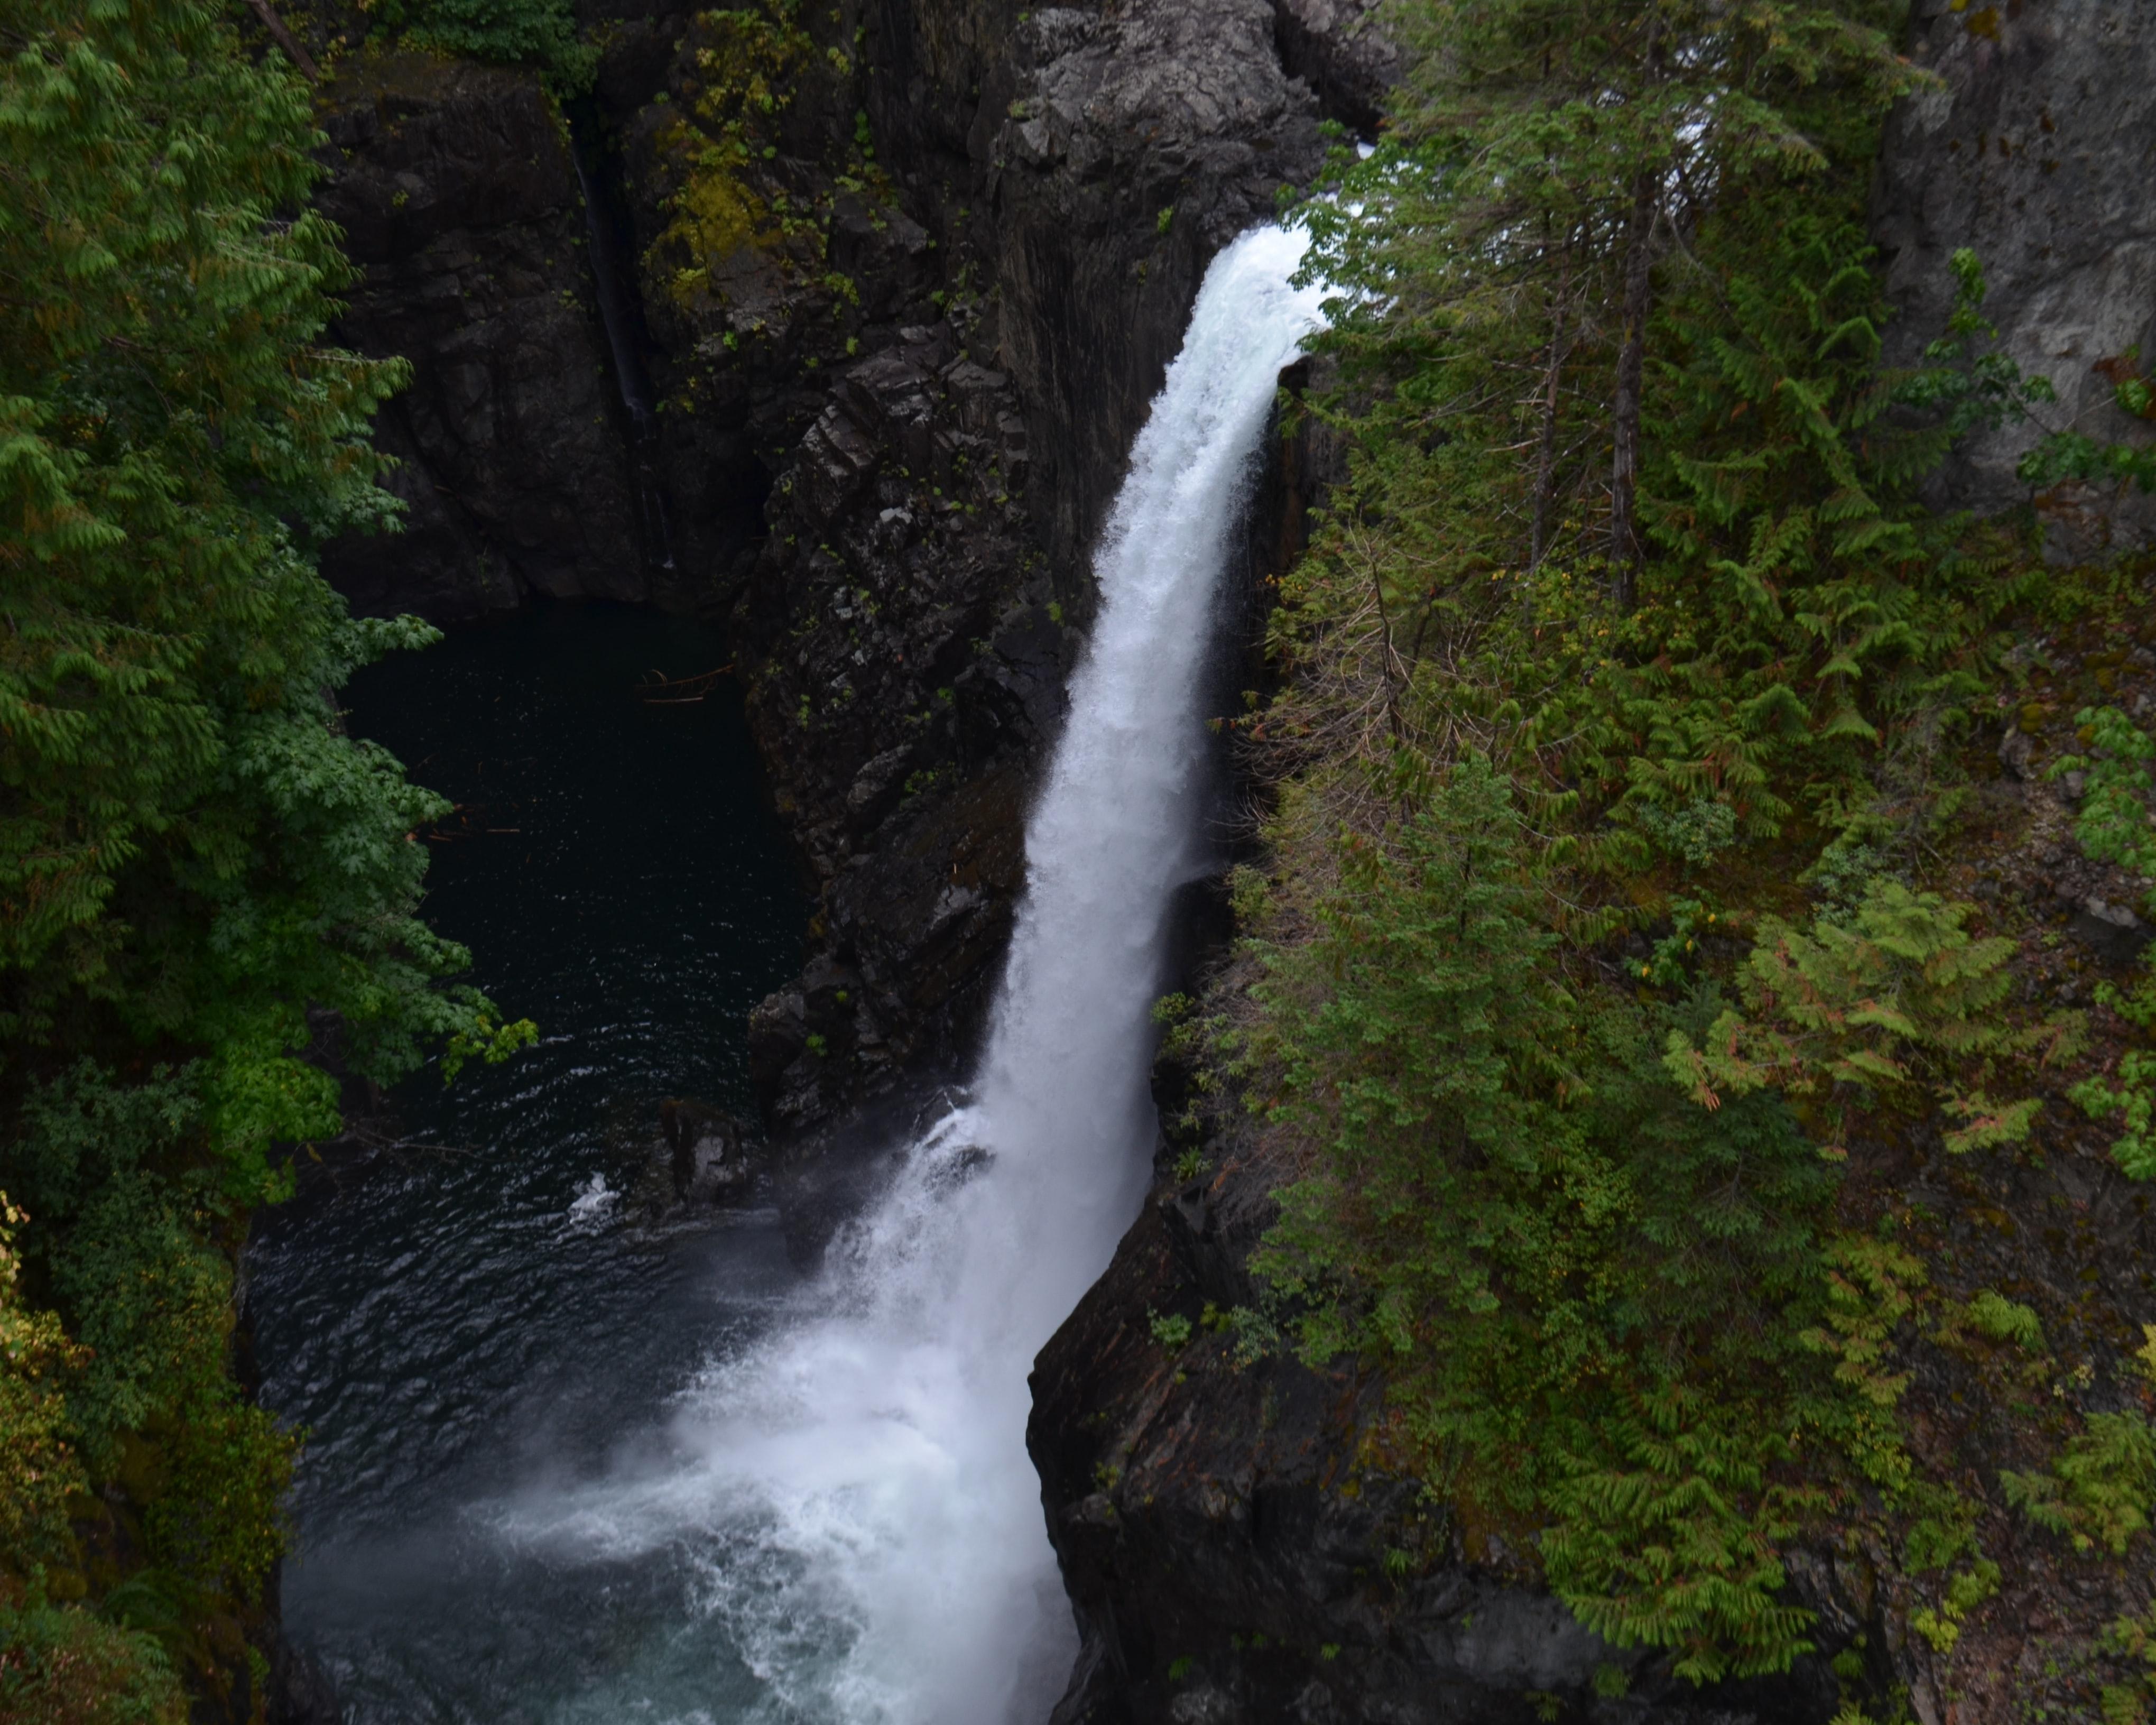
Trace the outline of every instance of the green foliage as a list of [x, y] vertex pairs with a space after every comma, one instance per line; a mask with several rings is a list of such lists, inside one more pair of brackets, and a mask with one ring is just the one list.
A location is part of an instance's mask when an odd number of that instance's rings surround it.
[[380, 37], [400, 35], [415, 47], [493, 62], [532, 64], [541, 69], [556, 95], [572, 97], [590, 90], [600, 60], [598, 47], [582, 38], [572, 0], [376, 0], [366, 11]]
[[2075, 819], [2075, 837], [2087, 856], [2141, 875], [2156, 874], [2156, 839], [2146, 798], [2153, 781], [2143, 762], [2156, 756], [2156, 744], [2119, 710], [2107, 706], [2081, 711], [2075, 718], [2093, 753], [2063, 756], [2051, 765], [2046, 776], [2056, 780], [2070, 772], [2081, 772], [2085, 778], [2082, 799]]
[[1921, 1606], [1911, 1614], [1910, 1624], [1938, 1654], [1949, 1652], [1958, 1643], [1964, 1621], [1970, 1613], [1999, 1593], [2000, 1567], [1988, 1559], [1980, 1559], [1974, 1566], [1953, 1576], [1936, 1606]]
[[1746, 1012], [1724, 1011], [1699, 1041], [1673, 1030], [1666, 1058], [1670, 1071], [1705, 1107], [1770, 1086], [1794, 1096], [1831, 1093], [1840, 1106], [1828, 1154], [1842, 1155], [1848, 1110], [1914, 1084], [1928, 1092], [1926, 1101], [1964, 1122], [1944, 1134], [1947, 1148], [1958, 1153], [2024, 1139], [2041, 1105], [2034, 1097], [1999, 1106], [1964, 1081], [1976, 1062], [2073, 1046], [2078, 1024], [2061, 1016], [2037, 1026], [2015, 1026], [1996, 1010], [2012, 983], [2005, 967], [2015, 944], [2005, 937], [1974, 940], [1962, 927], [1969, 908], [1880, 879], [1847, 922], [1820, 918], [1808, 934], [1769, 916], [1739, 978]]
[[[2156, 1054], [2143, 1049], [2125, 1050], [2109, 1074], [2093, 1075], [2070, 1087], [2068, 1097], [2092, 1117], [2118, 1117], [2124, 1130], [2110, 1147], [2114, 1161], [2130, 1178], [2145, 1180], [2156, 1178]], [[2130, 995], [2107, 982], [2098, 983], [2095, 996], [2097, 1003], [2146, 1032], [2156, 1028], [2156, 976], [2145, 974]]]
[[1650, 803], [1641, 805], [1635, 818], [1642, 834], [1661, 851], [1679, 857], [1692, 868], [1702, 867], [1737, 841], [1736, 811], [1727, 802], [1702, 796], [1671, 812]]
[[1149, 1331], [1154, 1340], [1172, 1353], [1180, 1353], [1189, 1343], [1193, 1331], [1192, 1322], [1187, 1317], [1173, 1314], [1163, 1317], [1149, 1309], [1147, 1313]]
[[[1902, 387], [1900, 400], [1941, 413], [1940, 431], [1948, 439], [2010, 423], [2043, 422], [2043, 409], [2056, 402], [2056, 391], [2045, 376], [2025, 377], [2016, 362], [1997, 347], [1997, 331], [1981, 313], [1986, 287], [1980, 259], [1967, 248], [1954, 251], [1949, 261], [1957, 288], [1946, 334], [1926, 348], [1927, 368]], [[2143, 491], [2156, 490], [2156, 447], [2102, 443], [2080, 432], [2049, 429], [2017, 463], [2016, 476], [2035, 489], [2068, 481], [2120, 485], [2130, 482]], [[2097, 367], [2114, 381], [2114, 403], [2121, 412], [2138, 418], [2156, 418], [2156, 390], [2135, 369], [2139, 351], [2131, 348], [2125, 355], [2098, 361]]]
[[0, 557], [10, 646], [0, 656], [0, 770], [12, 811], [0, 828], [0, 1030], [16, 1045], [185, 1045], [205, 1050], [198, 1093], [234, 1197], [271, 1193], [270, 1145], [336, 1130], [333, 1086], [305, 1060], [310, 1004], [336, 1011], [352, 1068], [385, 1081], [417, 1064], [424, 1042], [480, 1030], [490, 1013], [476, 994], [437, 986], [468, 958], [412, 916], [425, 860], [412, 831], [444, 805], [409, 785], [388, 755], [340, 734], [332, 693], [358, 664], [434, 637], [415, 621], [353, 623], [313, 569], [307, 546], [340, 528], [385, 519], [367, 420], [402, 370], [318, 345], [344, 266], [329, 226], [303, 205], [316, 169], [306, 92], [276, 59], [251, 64], [213, 10], [189, 0], [147, 0], [90, 13], [55, 3], [23, 14], [24, 47], [0, 74], [0, 273], [14, 285], [0, 315]]
[[[1345, 439], [1351, 470], [1272, 621], [1287, 688], [1263, 718], [1284, 762], [1269, 880], [1239, 880], [1243, 998], [1209, 1010], [1212, 1059], [1258, 1111], [1273, 1154], [1296, 1169], [1255, 1265], [1268, 1297], [1235, 1319], [1240, 1353], [1286, 1338], [1314, 1363], [1353, 1353], [1384, 1375], [1394, 1445], [1473, 1527], [1500, 1527], [1580, 1618], [1618, 1644], [1662, 1647], [1695, 1680], [1783, 1669], [1807, 1643], [1777, 1553], [1801, 1525], [1863, 1505], [1902, 1526], [1940, 1581], [1926, 1632], [1948, 1645], [1998, 1578], [1902, 1440], [1898, 1413], [1927, 1268], [1897, 1232], [1835, 1217], [1844, 1167], [1912, 1135], [1968, 1154], [2021, 1141], [2038, 1112], [2025, 1071], [2075, 1052], [2078, 1019], [2032, 1024], [2013, 1007], [2012, 944], [1910, 877], [1953, 805], [1953, 754], [1994, 672], [2003, 620], [2028, 588], [2009, 531], [1930, 516], [1917, 487], [1956, 437], [2040, 401], [2042, 389], [1984, 351], [1980, 270], [1963, 259], [1956, 321], [1913, 377], [1881, 369], [1885, 305], [1864, 226], [1871, 151], [1887, 102], [1922, 80], [1894, 54], [1888, 5], [1433, 0], [1394, 11], [1410, 68], [1394, 121], [1368, 160], [1336, 159], [1329, 198], [1305, 206], [1311, 276], [1331, 282], [1338, 387], [1312, 404]], [[1627, 557], [1616, 499], [1632, 482], [1640, 545]], [[1980, 1301], [1974, 1321], [2026, 1327]], [[1640, 447], [1624, 446], [1635, 388]]]
[[[2010, 597], [1991, 562], [1965, 555], [1917, 503], [1912, 485], [1943, 446], [1938, 430], [1901, 431], [1889, 417], [1896, 388], [1876, 366], [1884, 310], [1862, 230], [1862, 196], [1874, 105], [1902, 76], [1868, 12], [1810, 5], [1780, 46], [1748, 59], [1750, 127], [1728, 158], [1689, 165], [1719, 188], [1710, 208], [1672, 213], [1697, 230], [1663, 268], [1646, 388], [1639, 512], [1651, 547], [1630, 610], [1612, 610], [1602, 552], [1609, 298], [1620, 184], [1583, 144], [1578, 181], [1546, 160], [1575, 141], [1509, 85], [1488, 100], [1441, 76], [1450, 108], [1404, 123], [1367, 162], [1342, 168], [1342, 197], [1310, 211], [1313, 270], [1348, 292], [1326, 338], [1345, 371], [1337, 408], [1353, 449], [1355, 516], [1329, 547], [1347, 592], [1369, 595], [1393, 653], [1448, 669], [1447, 707], [1565, 819], [1585, 866], [1630, 877], [1674, 855], [1692, 868], [1809, 821], [1863, 839], [1897, 829], [1866, 778], [1881, 742], [1901, 725], [1948, 726], [1979, 686], [1991, 622]], [[1291, 585], [1283, 647], [1330, 609]], [[1836, 43], [1829, 63], [1783, 64], [1816, 30]], [[1535, 8], [1491, 3], [1444, 15], [1537, 19]], [[1671, 8], [1617, 8], [1631, 28]], [[1544, 196], [1568, 200], [1561, 212], [1520, 204]], [[1698, 63], [1710, 84], [1720, 45]], [[1751, 13], [1729, 10], [1738, 40]], [[1801, 135], [1791, 154], [1765, 141]]]
[[1863, 1477], [1896, 1497], [1913, 1486], [1912, 1466], [1892, 1414], [1910, 1380], [1908, 1373], [1894, 1369], [1897, 1333], [1915, 1309], [1918, 1291], [1928, 1278], [1922, 1262], [1889, 1237], [1844, 1232], [1826, 1238], [1821, 1252], [1826, 1288], [1820, 1322], [1802, 1331], [1799, 1340], [1812, 1353], [1832, 1362], [1832, 1378], [1848, 1394], [1835, 1412], [1833, 1437]]
[[1901, 1561], [1907, 1574], [1918, 1576], [1948, 1567], [1960, 1558], [1981, 1556], [1975, 1530], [1981, 1506], [1950, 1486], [1921, 1481], [1907, 1494], [1915, 1514], [1904, 1538]]
[[1978, 1330], [1994, 1340], [2009, 1343], [2032, 1353], [2041, 1354], [2045, 1346], [2041, 1325], [2035, 1311], [1993, 1290], [1983, 1290], [1965, 1307], [1965, 1317]]
[[2076, 1108], [2098, 1120], [2114, 1114], [2126, 1130], [2111, 1142], [2111, 1158], [2128, 1179], [2156, 1179], [2156, 1133], [2148, 1129], [2156, 1122], [2156, 1055], [2141, 1048], [2128, 1048], [2110, 1077], [2084, 1078], [2066, 1092]]
[[67, 1376], [84, 1364], [83, 1350], [67, 1337], [56, 1316], [24, 1306], [18, 1286], [21, 1263], [13, 1248], [16, 1230], [28, 1218], [0, 1191], [0, 1552], [16, 1554], [18, 1563], [32, 1568], [57, 1560], [68, 1548], [66, 1502], [70, 1493], [87, 1488], [87, 1481], [72, 1444], [64, 1388]]
[[2001, 1483], [2008, 1500], [2038, 1526], [2067, 1537], [2077, 1552], [2088, 1553], [2100, 1547], [2114, 1557], [2123, 1556], [2133, 1537], [2148, 1527], [2150, 1511], [2156, 1507], [2156, 1432], [2138, 1412], [2088, 1414], [2084, 1430], [2071, 1440], [2047, 1474], [2001, 1470]]
[[[405, 372], [324, 345], [335, 292], [351, 279], [333, 228], [307, 205], [319, 169], [310, 94], [278, 56], [252, 59], [221, 8], [198, 0], [23, 1], [12, 8], [0, 88], [0, 1179], [9, 1240], [0, 1244], [0, 1712], [20, 1719], [167, 1721], [181, 1714], [172, 1670], [132, 1623], [200, 1649], [199, 1623], [257, 1599], [279, 1551], [294, 1445], [232, 1382], [233, 1261], [252, 1206], [287, 1190], [291, 1145], [341, 1129], [336, 1090], [316, 1045], [326, 1034], [350, 1071], [387, 1083], [443, 1048], [444, 1063], [503, 1057], [531, 1036], [452, 978], [469, 960], [416, 917], [426, 857], [414, 830], [444, 809], [382, 750], [343, 735], [336, 694], [357, 665], [436, 637], [416, 619], [355, 622], [315, 570], [314, 549], [333, 533], [394, 524], [368, 422]], [[88, 1489], [121, 1522], [127, 1561], [151, 1565], [111, 1589], [107, 1620], [41, 1602], [38, 1574], [80, 1575], [65, 1499]]]
[[[2130, 483], [2143, 492], [2156, 491], [2156, 446], [2101, 442], [2079, 432], [2052, 431], [2028, 452], [2017, 466], [2017, 475], [2033, 486], [2047, 486], [2066, 480], [2121, 485]], [[2124, 355], [2100, 361], [2096, 368], [2108, 374], [2114, 384], [2113, 405], [2123, 413], [2143, 420], [2156, 418], [2156, 387], [2138, 371], [2139, 349], [2132, 347]]]
[[1897, 399], [1940, 415], [1939, 434], [1948, 444], [1968, 434], [2026, 420], [2036, 409], [2056, 400], [2051, 383], [2044, 377], [2025, 377], [2017, 362], [1996, 347], [1997, 330], [1981, 312], [1987, 290], [1980, 259], [1974, 250], [1961, 247], [1950, 254], [1949, 269], [1954, 280], [1954, 296], [1945, 332], [1926, 347], [1926, 367], [1899, 386]]
[[1669, 1645], [1694, 1676], [1779, 1669], [1803, 1646], [1803, 1616], [1775, 1603], [1783, 1577], [1772, 1552], [1800, 1497], [1775, 1476], [1784, 1435], [1814, 1421], [1823, 1387], [1786, 1316], [1818, 1305], [1814, 1232], [1833, 1178], [1774, 1098], [1750, 1096], [1711, 1113], [1690, 1106], [1656, 1059], [1664, 1026], [1712, 1017], [1711, 995], [1661, 1008], [1568, 987], [1542, 918], [1531, 849], [1508, 786], [1484, 757], [1459, 760], [1382, 844], [1350, 842], [1310, 941], [1256, 946], [1264, 1018], [1238, 1051], [1276, 1090], [1265, 1104], [1273, 1122], [1311, 1146], [1313, 1172], [1278, 1194], [1282, 1218], [1253, 1264], [1297, 1313], [1292, 1332], [1313, 1362], [1357, 1349], [1382, 1360], [1414, 1445], [1452, 1488], [1501, 1515], [1537, 1522], [1551, 1583], [1583, 1618], [1616, 1643]]
[[114, 1625], [79, 1608], [0, 1603], [0, 1717], [23, 1725], [182, 1725], [188, 1712], [177, 1676], [163, 1650], [150, 1636]]
[[1643, 1396], [1608, 1425], [1617, 1466], [1581, 1466], [1551, 1495], [1561, 1519], [1544, 1536], [1543, 1560], [1560, 1592], [1583, 1624], [1620, 1647], [1644, 1643], [1676, 1649], [1675, 1673], [1699, 1681], [1786, 1669], [1794, 1653], [1809, 1649], [1810, 1610], [1780, 1599], [1786, 1578], [1774, 1546], [1798, 1527], [1804, 1497], [1768, 1477], [1787, 1451], [1738, 1425], [1705, 1416], [1697, 1392], [1670, 1384]]
[[31, 1259], [82, 1353], [66, 1384], [67, 1430], [89, 1469], [101, 1478], [127, 1471], [130, 1455], [154, 1456], [149, 1467], [132, 1470], [152, 1559], [204, 1590], [255, 1589], [283, 1544], [280, 1498], [289, 1480], [293, 1440], [236, 1391], [227, 1370], [227, 1339], [233, 1322], [231, 1263], [208, 1235], [228, 1202], [205, 1154], [198, 1067], [159, 1070], [131, 1085], [85, 1060], [50, 1081], [33, 1084], [22, 1106], [20, 1136], [0, 1148], [0, 1166], [42, 1217]]
[[2104, 1686], [2100, 1694], [2104, 1725], [2138, 1725], [2148, 1717], [2150, 1699], [2156, 1695], [2156, 1606], [2139, 1615], [2124, 1615], [2107, 1625], [2099, 1644], [2104, 1655], [2126, 1666], [2133, 1675], [2128, 1683]]
[[[679, 183], [668, 199], [669, 222], [649, 249], [648, 259], [675, 299], [687, 305], [711, 293], [711, 275], [745, 248], [783, 251], [788, 240], [808, 237], [814, 229], [759, 174], [799, 80], [815, 57], [814, 44], [799, 22], [799, 0], [758, 0], [758, 3], [707, 12], [699, 19], [700, 44], [694, 54], [700, 87], [687, 111], [664, 130], [659, 141], [675, 167]], [[797, 262], [822, 265], [824, 249], [819, 244]]]

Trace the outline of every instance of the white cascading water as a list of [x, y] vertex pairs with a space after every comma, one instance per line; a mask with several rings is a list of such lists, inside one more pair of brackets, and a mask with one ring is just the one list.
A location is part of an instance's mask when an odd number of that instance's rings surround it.
[[1151, 410], [1095, 562], [1101, 604], [1045, 790], [1028, 825], [1028, 887], [972, 1102], [924, 1135], [877, 1210], [837, 1245], [813, 1305], [748, 1351], [712, 1366], [683, 1396], [666, 1468], [514, 1517], [521, 1532], [600, 1558], [672, 1545], [701, 1571], [701, 1607], [721, 1616], [767, 1699], [757, 1717], [913, 1725], [993, 1725], [1044, 1717], [1075, 1646], [1024, 1440], [1032, 1358], [1107, 1262], [1141, 1196], [1155, 1130], [1145, 1083], [1165, 904], [1199, 857], [1195, 809], [1204, 747], [1196, 702], [1227, 552], [1281, 370], [1320, 322], [1321, 290], [1291, 285], [1305, 238], [1271, 225], [1244, 234], [1208, 270], [1181, 352]]

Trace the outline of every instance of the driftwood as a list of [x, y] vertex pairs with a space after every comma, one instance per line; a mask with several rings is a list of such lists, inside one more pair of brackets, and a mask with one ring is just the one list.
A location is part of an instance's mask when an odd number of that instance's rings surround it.
[[655, 668], [637, 685], [640, 698], [647, 704], [693, 704], [703, 701], [719, 678], [730, 675], [735, 667], [731, 663], [707, 672], [676, 679], [667, 679]]

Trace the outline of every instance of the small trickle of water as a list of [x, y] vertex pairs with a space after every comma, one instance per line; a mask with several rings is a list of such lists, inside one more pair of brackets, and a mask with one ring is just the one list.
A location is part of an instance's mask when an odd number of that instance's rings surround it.
[[1095, 565], [1103, 603], [1089, 651], [1073, 679], [1069, 723], [1028, 833], [1029, 886], [973, 1102], [923, 1136], [889, 1196], [834, 1249], [829, 1273], [762, 1343], [714, 1363], [680, 1397], [667, 1464], [504, 1512], [499, 1531], [563, 1558], [609, 1562], [670, 1548], [700, 1569], [699, 1607], [718, 1620], [763, 1692], [747, 1717], [981, 1725], [1043, 1717], [1067, 1669], [1073, 1640], [1024, 1441], [1031, 1359], [1105, 1265], [1139, 1200], [1154, 1129], [1144, 1082], [1165, 905], [1197, 860], [1194, 804], [1202, 747], [1195, 697], [1230, 536], [1282, 368], [1319, 321], [1320, 291], [1291, 285], [1303, 238], [1270, 226], [1243, 236], [1209, 270], [1184, 343], [1140, 437]]

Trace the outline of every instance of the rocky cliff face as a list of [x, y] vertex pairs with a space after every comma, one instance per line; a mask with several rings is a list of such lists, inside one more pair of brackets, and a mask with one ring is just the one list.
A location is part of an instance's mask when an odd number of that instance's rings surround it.
[[[1276, 1353], [1245, 1359], [1220, 1314], [1255, 1301], [1245, 1261], [1273, 1216], [1265, 1172], [1248, 1143], [1214, 1138], [1203, 1146], [1216, 1173], [1178, 1181], [1171, 1163], [1190, 1142], [1163, 1144], [1154, 1193], [1104, 1276], [1039, 1358], [1029, 1436], [1051, 1530], [1084, 1635], [1082, 1654], [1054, 1725], [1312, 1725], [1570, 1720], [1824, 1721], [1834, 1711], [1836, 1685], [1827, 1663], [1869, 1625], [1852, 1604], [1866, 1584], [1859, 1565], [1813, 1562], [1803, 1573], [1804, 1596], [1825, 1608], [1822, 1651], [1784, 1679], [1701, 1691], [1589, 1632], [1527, 1577], [1527, 1566], [1496, 1532], [1465, 1523], [1386, 1464], [1381, 1387], [1353, 1371], [1321, 1375]], [[1598, 1695], [1621, 1675], [1622, 1701]], [[1179, 1076], [1167, 1067], [1157, 1076], [1173, 1091]], [[1178, 1112], [1184, 1099], [1169, 1093], [1163, 1113]]]
[[336, 162], [321, 207], [344, 228], [348, 253], [362, 273], [336, 333], [367, 353], [407, 357], [413, 382], [382, 414], [379, 439], [403, 465], [391, 483], [408, 506], [408, 530], [390, 542], [349, 538], [330, 548], [324, 571], [362, 611], [412, 610], [444, 621], [514, 607], [528, 593], [650, 598], [619, 392], [611, 375], [589, 279], [585, 213], [565, 136], [536, 80], [524, 73], [408, 54], [354, 57], [324, 94], [324, 121]]
[[[2156, 95], [2147, 73], [2156, 55], [2156, 13], [2101, 0], [2014, 0], [2004, 4], [1915, 0], [1911, 24], [1911, 57], [1939, 82], [1901, 106], [1887, 133], [1876, 199], [1875, 231], [1900, 317], [1889, 336], [1889, 359], [1907, 364], [1943, 329], [1953, 292], [1947, 260], [1956, 248], [1974, 248], [1989, 278], [1985, 311], [2024, 372], [2049, 378], [2058, 394], [2046, 427], [2011, 426], [1973, 441], [1940, 475], [1933, 503], [1989, 511], [2027, 501], [2014, 465], [2045, 429], [2074, 429], [2105, 441], [2146, 441], [2153, 433], [2112, 404], [2115, 370], [2156, 353], [2156, 218], [2148, 189], [2156, 180]], [[2039, 499], [2057, 555], [2072, 557], [2156, 541], [2156, 500], [2070, 485]]]
[[[920, 1060], [953, 1055], [979, 1019], [1022, 880], [1022, 819], [1029, 776], [1059, 718], [1061, 681], [1092, 600], [1085, 559], [1210, 255], [1318, 165], [1320, 108], [1367, 121], [1384, 65], [1358, 0], [1176, 0], [1029, 11], [1005, 0], [858, 0], [771, 28], [660, 3], [612, 17], [593, 106], [578, 120], [600, 214], [589, 236], [566, 125], [528, 75], [405, 57], [349, 54], [325, 104], [337, 172], [324, 197], [367, 272], [342, 333], [371, 352], [407, 355], [416, 379], [384, 424], [413, 523], [401, 540], [335, 547], [329, 571], [362, 608], [465, 617], [538, 593], [645, 600], [732, 618], [752, 723], [823, 900], [809, 966], [755, 1016], [752, 1062], [775, 1124], [798, 1129]], [[610, 241], [635, 316], [605, 318]], [[788, 94], [768, 105], [743, 94], [753, 77]]]
[[[804, 80], [783, 116], [762, 123], [728, 105], [725, 76], [693, 29], [675, 54], [667, 103], [642, 109], [624, 131], [655, 321], [696, 412], [744, 415], [760, 448], [783, 448], [762, 547], [734, 610], [752, 720], [824, 897], [811, 965], [754, 1015], [752, 1061], [777, 1123], [800, 1128], [907, 1066], [955, 1055], [979, 1021], [1022, 882], [1022, 820], [1029, 776], [1055, 728], [1073, 639], [1092, 604], [1085, 559], [1212, 252], [1270, 208], [1276, 186], [1313, 172], [1320, 157], [1316, 99], [1283, 69], [1265, 0], [1163, 1], [1101, 12], [963, 4], [839, 8], [810, 44], [849, 76]], [[804, 378], [838, 376], [804, 402]]]
[[1793, 1595], [1818, 1614], [1815, 1652], [1775, 1677], [1697, 1688], [1646, 1650], [1616, 1648], [1584, 1629], [1537, 1583], [1531, 1555], [1393, 1466], [1382, 1384], [1358, 1368], [1318, 1373], [1273, 1348], [1245, 1350], [1228, 1313], [1260, 1303], [1247, 1260], [1276, 1214], [1270, 1193], [1283, 1177], [1239, 1100], [1194, 1093], [1188, 1069], [1171, 1054], [1156, 1064], [1153, 1090], [1164, 1125], [1148, 1199], [1105, 1274], [1037, 1358], [1028, 1441], [1043, 1482], [1044, 1507], [1083, 1635], [1081, 1653], [1053, 1725], [1322, 1725], [1573, 1721], [1605, 1725], [1821, 1725], [1837, 1712], [1840, 1670], [1861, 1671], [1880, 1692], [1903, 1685], [1928, 1725], [1943, 1713], [1922, 1643], [1890, 1629], [1884, 1554], [1856, 1548], [1788, 1553]]

